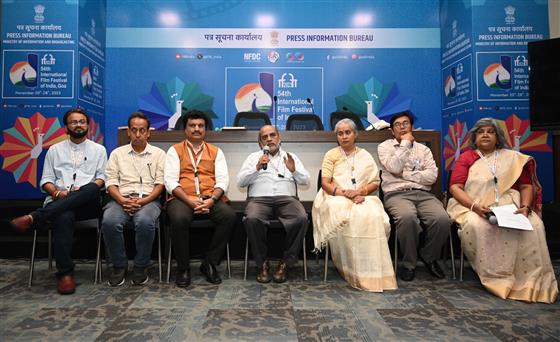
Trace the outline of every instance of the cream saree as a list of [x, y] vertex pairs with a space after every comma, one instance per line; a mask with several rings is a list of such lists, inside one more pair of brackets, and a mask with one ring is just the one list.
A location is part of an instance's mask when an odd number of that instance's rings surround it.
[[[387, 241], [390, 231], [389, 219], [383, 208], [381, 201], [375, 196], [367, 196], [362, 204], [356, 204], [343, 196], [332, 196], [321, 189], [316, 196], [312, 211], [315, 248], [320, 249], [329, 243], [332, 259], [339, 272], [351, 286], [357, 289], [376, 292], [381, 292], [386, 289], [397, 289], [397, 284], [391, 260]], [[335, 148], [326, 153], [323, 165], [323, 176], [331, 174], [335, 185], [340, 189], [352, 189], [351, 170], [339, 149]], [[356, 189], [375, 181], [379, 182], [379, 174], [378, 169], [372, 157], [366, 150], [358, 149], [354, 158], [356, 185]], [[333, 169], [324, 169], [330, 165]]]
[[[485, 288], [498, 297], [533, 302], [553, 303], [558, 297], [558, 288], [547, 247], [543, 222], [535, 212], [528, 216], [534, 231], [524, 231], [500, 228], [492, 225], [472, 211], [458, 203], [455, 199], [450, 199], [447, 210], [449, 214], [461, 227], [459, 233], [463, 250]], [[520, 203], [520, 195], [518, 191], [511, 188], [521, 174], [523, 167], [532, 157], [511, 150], [501, 149], [498, 154], [496, 175], [498, 180], [499, 205], [515, 203], [518, 207]], [[487, 163], [481, 157], [470, 167], [465, 189], [472, 199], [483, 205], [492, 206], [495, 201], [495, 193], [493, 176]], [[532, 178], [537, 182], [536, 176]]]

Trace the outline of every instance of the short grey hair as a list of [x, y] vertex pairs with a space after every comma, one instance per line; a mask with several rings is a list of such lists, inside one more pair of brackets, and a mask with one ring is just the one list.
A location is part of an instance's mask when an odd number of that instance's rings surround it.
[[488, 117], [486, 118], [482, 118], [477, 121], [472, 128], [469, 133], [471, 134], [470, 139], [470, 145], [473, 149], [477, 149], [476, 140], [476, 135], [477, 131], [481, 128], [490, 126], [494, 128], [496, 135], [497, 140], [496, 145], [497, 148], [505, 148], [509, 149], [511, 148], [506, 140], [504, 132], [498, 124], [495, 119]]
[[337, 133], [339, 128], [341, 124], [348, 124], [349, 126], [356, 136], [356, 138], [358, 134], [358, 130], [355, 122], [351, 119], [347, 118], [344, 118], [342, 119], [336, 123], [334, 130], [335, 134]]

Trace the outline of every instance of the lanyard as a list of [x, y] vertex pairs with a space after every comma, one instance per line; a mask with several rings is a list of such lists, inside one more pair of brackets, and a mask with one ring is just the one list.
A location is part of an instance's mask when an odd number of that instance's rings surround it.
[[191, 150], [187, 144], [187, 142], [185, 142], [185, 147], [187, 150], [189, 154], [190, 160], [194, 170], [194, 177], [195, 189], [197, 197], [201, 198], [200, 187], [199, 179], [198, 174], [198, 166], [201, 160], [204, 150], [205, 146], [202, 142], [202, 147], [196, 160], [195, 159]]
[[[279, 150], [276, 156], [278, 160], [277, 161], [276, 165], [275, 166], [273, 162], [272, 164], [272, 159], [270, 165], [271, 165], [273, 169], [275, 169], [279, 178], [284, 178], [285, 176], [285, 165], [284, 168], [284, 173], [280, 173], [280, 166], [283, 162], [282, 153], [283, 152]], [[275, 158], [275, 156], [272, 157]]]
[[351, 180], [354, 190], [356, 190], [356, 179], [354, 171], [356, 169], [354, 168], [355, 162], [355, 157], [357, 153], [357, 147], [355, 147], [352, 158], [352, 163], [350, 164], [349, 158], [341, 147], [339, 147], [341, 153], [345, 158], [346, 163], [348, 166], [350, 170], [351, 174]]
[[499, 195], [498, 187], [497, 168], [497, 162], [498, 152], [496, 149], [493, 154], [494, 155], [493, 162], [492, 164], [489, 163], [487, 157], [486, 159], [479, 149], [477, 152], [481, 158], [481, 159], [485, 160], [491, 174], [492, 174], [493, 178], [495, 194], [495, 205], [498, 205]]
[[[69, 191], [73, 191], [77, 175], [77, 170], [81, 168], [85, 163], [87, 161], [87, 157], [85, 156], [85, 152], [81, 149], [79, 145], [76, 145], [76, 148], [73, 148], [71, 143], [68, 141], [70, 152], [70, 158], [72, 162], [73, 175], [72, 176], [72, 184], [68, 188]], [[85, 149], [85, 144], [84, 147]]]

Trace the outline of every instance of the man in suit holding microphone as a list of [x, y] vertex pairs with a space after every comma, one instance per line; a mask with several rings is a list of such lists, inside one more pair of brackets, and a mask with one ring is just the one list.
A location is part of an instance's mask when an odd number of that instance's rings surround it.
[[[297, 197], [297, 184], [304, 185], [309, 183], [309, 173], [295, 154], [283, 151], [280, 146], [281, 140], [278, 130], [270, 125], [265, 125], [259, 131], [258, 142], [262, 150], [253, 153], [248, 156], [237, 176], [237, 182], [240, 187], [248, 187], [248, 197], [245, 215], [244, 224], [258, 270], [256, 280], [261, 283], [267, 283], [274, 279], [278, 284], [286, 281], [289, 268], [297, 262], [303, 239], [305, 235], [308, 223], [307, 213]], [[287, 233], [283, 258], [278, 264], [273, 274], [270, 271], [267, 252], [267, 232], [270, 220], [276, 218], [281, 222]]]

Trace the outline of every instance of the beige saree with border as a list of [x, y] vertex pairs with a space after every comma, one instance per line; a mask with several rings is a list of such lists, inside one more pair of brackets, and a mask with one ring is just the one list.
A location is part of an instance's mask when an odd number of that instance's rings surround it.
[[[317, 251], [329, 243], [332, 259], [339, 272], [352, 287], [362, 290], [376, 292], [398, 288], [391, 259], [387, 241], [390, 231], [389, 219], [383, 208], [382, 204], [377, 196], [366, 196], [364, 202], [360, 204], [355, 204], [344, 196], [332, 196], [321, 189], [316, 196], [312, 211], [315, 247]], [[341, 189], [349, 189], [353, 188], [351, 180], [351, 169], [338, 147], [327, 152], [323, 160], [322, 177], [332, 177], [335, 185]], [[358, 149], [354, 158], [354, 174], [356, 178], [356, 189], [374, 181], [379, 183], [379, 171], [372, 156], [365, 149]]]
[[[489, 291], [499, 297], [530, 302], [554, 303], [558, 295], [558, 287], [547, 246], [543, 222], [536, 212], [530, 213], [529, 218], [534, 230], [529, 231], [501, 228], [490, 223], [459, 203], [454, 199], [450, 199], [447, 210], [449, 214], [460, 226], [459, 235], [461, 239], [462, 248], [472, 267], [478, 275], [483, 286]], [[498, 180], [499, 205], [511, 204], [520, 205], [520, 192], [511, 188], [521, 174], [524, 166], [532, 157], [511, 150], [501, 149], [498, 154], [496, 175]], [[470, 167], [464, 189], [472, 199], [483, 205], [492, 206], [495, 200], [494, 178], [486, 161], [480, 158]], [[540, 186], [535, 174], [532, 176], [536, 186]]]

